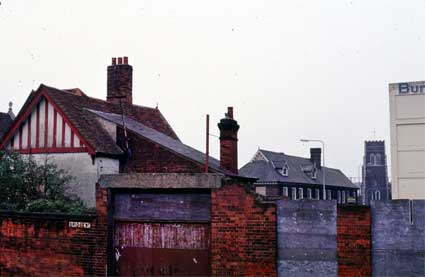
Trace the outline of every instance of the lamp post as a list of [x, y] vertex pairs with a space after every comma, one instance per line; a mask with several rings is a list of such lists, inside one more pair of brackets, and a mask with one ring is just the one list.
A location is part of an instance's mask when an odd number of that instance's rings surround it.
[[[325, 166], [325, 145], [324, 141], [320, 140], [312, 139], [302, 139], [299, 141], [304, 142], [318, 142], [322, 144], [323, 154], [323, 166], [324, 168]], [[322, 173], [323, 171], [323, 200], [326, 200], [326, 189], [325, 180], [326, 182], [325, 173], [325, 169], [323, 168]]]

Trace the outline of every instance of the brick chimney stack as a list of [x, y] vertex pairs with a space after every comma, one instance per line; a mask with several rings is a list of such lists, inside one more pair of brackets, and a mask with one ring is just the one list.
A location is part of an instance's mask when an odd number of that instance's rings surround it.
[[320, 168], [321, 166], [321, 148], [310, 148], [310, 160], [314, 163], [315, 163], [317, 168]]
[[221, 119], [218, 125], [220, 132], [220, 166], [222, 169], [238, 175], [238, 167], [237, 134], [240, 126], [238, 125], [236, 120], [233, 119], [233, 107], [228, 107], [228, 111], [225, 115], [225, 118]]
[[128, 64], [128, 57], [121, 57], [117, 58], [113, 57], [111, 65], [107, 67], [107, 101], [114, 103], [119, 103], [120, 99], [124, 103], [132, 104], [132, 74], [133, 70], [131, 65]]

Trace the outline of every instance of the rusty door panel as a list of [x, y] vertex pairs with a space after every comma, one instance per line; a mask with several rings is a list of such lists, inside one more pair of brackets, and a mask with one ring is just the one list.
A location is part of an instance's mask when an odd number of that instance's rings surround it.
[[116, 270], [116, 274], [123, 276], [209, 276], [209, 250], [203, 250], [176, 249], [156, 248], [145, 248], [129, 247], [122, 250], [120, 259], [117, 261]]
[[210, 237], [210, 229], [209, 224], [204, 224], [200, 223], [196, 224], [182, 223], [171, 224], [165, 223], [145, 223], [123, 222], [116, 222], [114, 235], [115, 263], [116, 274], [124, 276], [161, 276], [202, 276], [209, 275], [209, 259]]

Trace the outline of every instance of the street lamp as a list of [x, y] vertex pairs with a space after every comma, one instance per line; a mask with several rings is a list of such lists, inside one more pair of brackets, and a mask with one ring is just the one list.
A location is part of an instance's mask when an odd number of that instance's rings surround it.
[[326, 200], [326, 190], [325, 179], [326, 181], [325, 174], [325, 168], [324, 170], [325, 164], [325, 146], [324, 141], [320, 140], [312, 139], [302, 139], [299, 141], [307, 143], [308, 142], [318, 142], [322, 144], [323, 154], [323, 171], [322, 169], [323, 175], [323, 199]]

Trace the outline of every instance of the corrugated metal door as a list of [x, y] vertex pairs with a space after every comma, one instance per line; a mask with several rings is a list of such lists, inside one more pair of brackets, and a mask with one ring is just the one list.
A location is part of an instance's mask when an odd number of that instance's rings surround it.
[[115, 196], [114, 231], [113, 243], [115, 259], [115, 273], [124, 276], [204, 276], [210, 274], [209, 256], [210, 250], [210, 198], [209, 193], [120, 193]]

